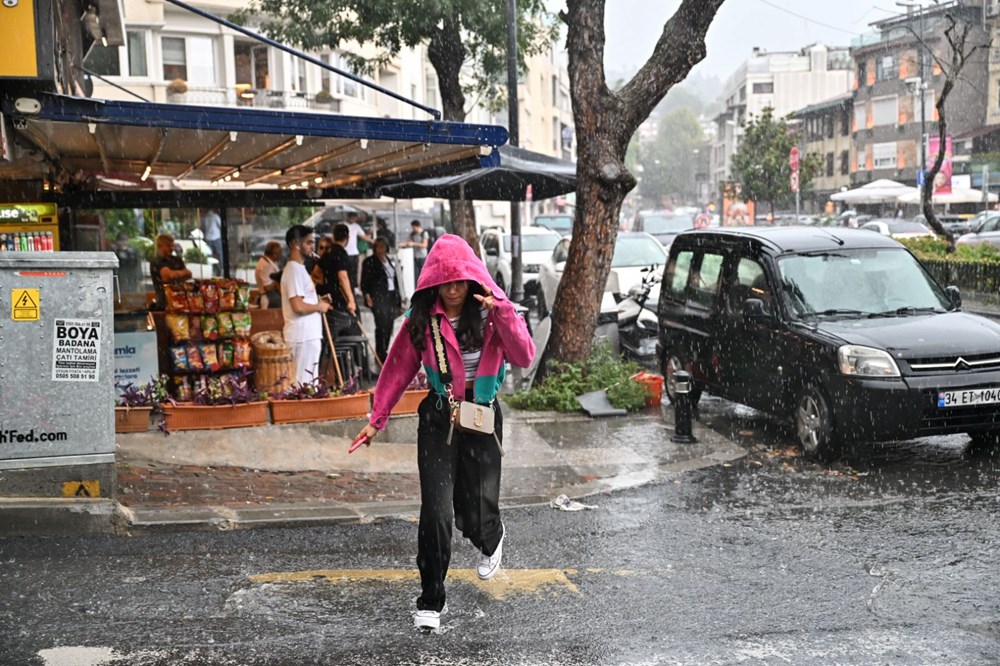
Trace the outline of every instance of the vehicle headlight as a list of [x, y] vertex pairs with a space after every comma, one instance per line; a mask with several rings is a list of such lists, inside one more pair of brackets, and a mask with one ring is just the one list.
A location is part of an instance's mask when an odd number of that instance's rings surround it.
[[900, 377], [900, 372], [896, 363], [889, 353], [884, 350], [862, 346], [852, 345], [843, 345], [838, 350], [838, 359], [841, 373], [845, 375], [862, 377], [879, 378], [893, 378]]

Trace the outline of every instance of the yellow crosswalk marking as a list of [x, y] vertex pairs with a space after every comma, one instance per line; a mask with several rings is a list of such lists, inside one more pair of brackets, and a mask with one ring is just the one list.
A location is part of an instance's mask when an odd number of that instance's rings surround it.
[[[562, 590], [581, 595], [579, 588], [567, 577], [567, 571], [559, 569], [503, 569], [490, 581], [481, 581], [473, 569], [451, 569], [448, 574], [448, 580], [473, 584], [483, 592], [499, 601], [520, 594], [538, 594], [545, 590]], [[408, 582], [419, 583], [419, 575], [416, 569], [333, 569], [267, 573], [250, 576], [249, 580], [254, 584], [297, 583], [321, 580], [334, 584], [345, 585], [376, 582], [389, 583]]]

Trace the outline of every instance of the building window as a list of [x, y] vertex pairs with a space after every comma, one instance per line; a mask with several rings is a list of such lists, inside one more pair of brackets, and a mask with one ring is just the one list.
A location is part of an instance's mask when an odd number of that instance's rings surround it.
[[[360, 85], [354, 81], [343, 76], [337, 75], [335, 89], [336, 93], [348, 97], [352, 97], [363, 100], [366, 99], [366, 88]], [[330, 55], [331, 65], [343, 71], [354, 72], [347, 59], [342, 53], [334, 53]]]
[[879, 81], [894, 79], [898, 78], [898, 59], [893, 55], [887, 55], [876, 58], [876, 76]]
[[294, 90], [301, 92], [305, 92], [307, 89], [307, 85], [306, 62], [299, 58], [295, 58], [293, 61], [294, 74], [293, 79]]
[[824, 117], [823, 121], [824, 125], [824, 131], [827, 139], [830, 139], [834, 138], [834, 127], [835, 123], [833, 115], [829, 114]]
[[551, 103], [553, 107], [558, 108], [559, 88], [559, 80], [557, 76], [553, 75], [551, 78]]
[[856, 131], [864, 130], [867, 126], [867, 103], [861, 103], [854, 107], [855, 124]]
[[163, 56], [163, 72], [165, 80], [182, 79], [193, 85], [212, 86], [216, 85], [215, 52], [214, 40], [209, 37], [163, 37], [161, 43]]
[[831, 178], [834, 174], [834, 153], [830, 152], [826, 154], [826, 176]]
[[872, 100], [872, 108], [873, 124], [877, 126], [892, 125], [897, 124], [899, 116], [898, 103], [898, 96], [892, 96], [890, 97], [877, 98]]
[[127, 47], [129, 75], [133, 77], [147, 77], [148, 73], [146, 40], [146, 31], [127, 31], [126, 42], [127, 40]]
[[847, 109], [843, 109], [840, 114], [841, 130], [840, 132], [841, 136], [849, 136], [851, 132], [851, 120], [850, 113]]
[[761, 82], [753, 84], [753, 94], [772, 94], [774, 91], [774, 86], [773, 82]]
[[[928, 121], [933, 121], [935, 106], [935, 92], [932, 90], [926, 90], [924, 93], [924, 105], [926, 112]], [[919, 93], [914, 98], [914, 118], [916, 122], [922, 122], [922, 111]]]
[[170, 81], [176, 79], [187, 80], [187, 74], [185, 42], [184, 38], [166, 37], [162, 37], [162, 43], [163, 75], [164, 79]]
[[437, 74], [433, 71], [428, 71], [425, 76], [425, 103], [432, 108], [439, 108], [440, 106], [438, 91], [438, 83]]
[[892, 169], [896, 167], [897, 161], [897, 145], [894, 141], [889, 143], [877, 143], [872, 145], [873, 155], [873, 169]]
[[843, 150], [840, 155], [840, 175], [849, 175], [850, 171], [850, 154], [848, 150]]
[[862, 60], [857, 63], [857, 81], [859, 86], [866, 85], [867, 77], [867, 61]]

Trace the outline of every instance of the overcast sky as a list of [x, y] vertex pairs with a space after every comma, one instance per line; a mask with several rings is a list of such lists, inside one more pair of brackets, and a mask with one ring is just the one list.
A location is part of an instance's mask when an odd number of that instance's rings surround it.
[[[897, 7], [894, 0], [726, 0], [708, 33], [708, 56], [695, 70], [725, 80], [749, 55], [755, 45], [771, 51], [794, 50], [815, 42], [848, 46], [852, 36], [869, 31], [868, 24], [906, 10]], [[607, 43], [606, 48], [606, 67], [613, 72], [638, 67], [648, 58], [665, 22], [680, 4], [679, 0], [606, 0]]]

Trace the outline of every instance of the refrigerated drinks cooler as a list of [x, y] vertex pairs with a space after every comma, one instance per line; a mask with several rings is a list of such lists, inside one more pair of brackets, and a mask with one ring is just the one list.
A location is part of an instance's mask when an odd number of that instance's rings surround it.
[[56, 251], [60, 250], [57, 208], [55, 204], [42, 203], [40, 204], [0, 204], [0, 251], [29, 252], [41, 252]]

